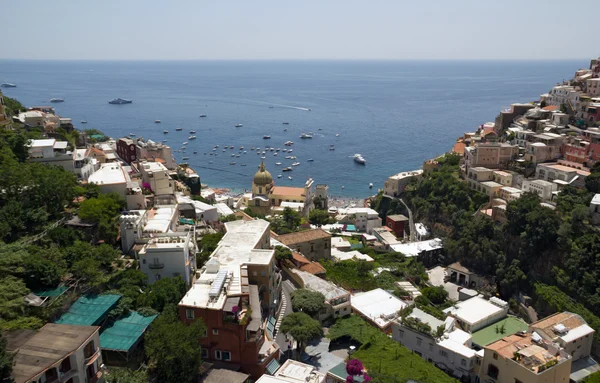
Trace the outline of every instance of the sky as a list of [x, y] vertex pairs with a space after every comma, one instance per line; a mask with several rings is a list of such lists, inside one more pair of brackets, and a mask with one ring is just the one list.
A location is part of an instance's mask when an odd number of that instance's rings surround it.
[[[465, 60], [482, 59], [576, 59], [600, 56], [600, 45], [597, 40], [600, 0], [529, 0], [306, 0], [297, 1], [283, 0], [101, 0], [12, 1], [0, 0], [1, 22], [5, 46], [0, 51], [0, 59], [158, 60], [257, 59], [263, 60], [282, 59], [437, 59]], [[577, 19], [561, 19], [564, 13], [573, 18], [575, 7]]]

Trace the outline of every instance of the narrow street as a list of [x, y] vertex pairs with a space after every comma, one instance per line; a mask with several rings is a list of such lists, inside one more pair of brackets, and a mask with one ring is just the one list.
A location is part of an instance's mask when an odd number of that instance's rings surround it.
[[279, 346], [281, 350], [282, 356], [288, 357], [288, 346], [289, 342], [286, 341], [286, 335], [280, 332], [279, 329], [282, 319], [293, 312], [291, 304], [291, 293], [297, 288], [288, 280], [284, 280], [282, 283], [282, 308], [280, 314], [277, 319], [276, 327], [276, 332], [275, 341]]

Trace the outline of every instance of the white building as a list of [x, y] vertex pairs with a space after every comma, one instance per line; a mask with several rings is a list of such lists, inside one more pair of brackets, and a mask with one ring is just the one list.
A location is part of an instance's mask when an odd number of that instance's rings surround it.
[[353, 224], [359, 232], [364, 232], [371, 234], [374, 228], [381, 227], [382, 225], [382, 221], [378, 214], [378, 212], [370, 208], [356, 208], [340, 208], [338, 211], [338, 216], [335, 218], [341, 223], [346, 223]]
[[323, 383], [325, 380], [325, 374], [321, 373], [313, 366], [291, 359], [287, 359], [285, 363], [272, 375], [264, 374], [255, 383]]
[[174, 277], [181, 276], [185, 281], [187, 286], [191, 286], [196, 268], [196, 254], [198, 250], [196, 245], [194, 232], [177, 232], [173, 233], [156, 234], [151, 238], [147, 242], [137, 254], [141, 271], [147, 275], [150, 284], [164, 277]]
[[352, 309], [351, 304], [351, 296], [349, 292], [342, 288], [332, 283], [307, 272], [292, 268], [290, 277], [294, 279], [296, 283], [306, 289], [319, 292], [325, 296], [325, 306], [318, 315], [318, 319], [322, 321], [330, 317], [337, 318], [346, 316], [351, 314]]
[[352, 297], [351, 305], [354, 313], [358, 314], [377, 327], [381, 330], [385, 332], [391, 331], [391, 324], [398, 316], [398, 312], [406, 307], [407, 303], [386, 291], [379, 288], [366, 292], [357, 294]]
[[390, 249], [393, 251], [402, 253], [407, 257], [412, 257], [423, 256], [433, 254], [440, 252], [443, 248], [443, 244], [440, 238], [434, 238], [434, 239], [422, 241], [405, 243], [398, 243], [390, 245]]
[[385, 181], [384, 188], [384, 194], [389, 196], [396, 197], [400, 196], [403, 191], [408, 183], [413, 179], [422, 176], [423, 170], [419, 169], [419, 170], [404, 172], [399, 173], [390, 177]]
[[[439, 368], [460, 379], [473, 376], [476, 363], [476, 352], [472, 348], [472, 342], [471, 335], [455, 326], [454, 318], [449, 317], [442, 321], [425, 312], [415, 307], [405, 321], [400, 319], [393, 322], [392, 327], [392, 338], [427, 361], [433, 363]], [[434, 336], [440, 326], [444, 328], [442, 337]]]
[[580, 92], [576, 90], [573, 86], [567, 85], [558, 85], [553, 88], [550, 92], [547, 101], [550, 105], [558, 106], [560, 107], [563, 105], [570, 107], [575, 111], [579, 110], [580, 97]]
[[98, 185], [102, 193], [115, 193], [119, 195], [126, 201], [128, 210], [142, 209], [146, 207], [146, 201], [138, 182], [132, 182], [128, 172], [118, 163], [114, 162], [112, 163], [105, 163], [95, 172], [87, 178], [89, 183], [93, 183]]
[[226, 203], [220, 202], [214, 205], [217, 210], [218, 216], [221, 217], [225, 217], [234, 214], [234, 212]]
[[29, 160], [33, 162], [46, 163], [46, 164], [59, 166], [70, 172], [76, 174], [79, 180], [87, 180], [90, 175], [98, 169], [97, 161], [90, 156], [88, 149], [76, 149], [74, 152], [67, 149], [68, 145], [68, 141], [58, 141], [54, 139], [30, 140], [28, 149], [29, 155]]
[[89, 176], [99, 169], [99, 164], [96, 159], [92, 158], [89, 154], [89, 149], [76, 149], [73, 154], [73, 171], [77, 176], [79, 180], [88, 180]]
[[595, 330], [590, 327], [587, 323], [580, 315], [568, 312], [557, 313], [529, 325], [530, 331], [536, 333], [547, 341], [554, 343], [558, 343], [565, 351], [573, 357], [574, 362], [579, 359], [586, 358], [590, 356]]
[[158, 162], [144, 162], [146, 161], [140, 163], [140, 169], [143, 184], [148, 184], [154, 195], [172, 195], [174, 192], [174, 187], [175, 183], [171, 178], [169, 174], [169, 170], [162, 164]]
[[497, 298], [493, 297], [488, 301], [478, 296], [469, 299], [458, 303], [457, 304], [442, 311], [456, 318], [461, 325], [463, 329], [471, 333], [488, 326], [507, 316], [508, 312], [508, 303]]
[[217, 222], [219, 218], [219, 214], [218, 209], [216, 206], [204, 203], [200, 201], [196, 201], [189, 197], [181, 194], [177, 194], [176, 196], [178, 204], [186, 204], [190, 205], [194, 208], [195, 216], [194, 220], [208, 222], [210, 223]]
[[552, 200], [553, 192], [555, 192], [558, 188], [556, 183], [546, 181], [539, 179], [535, 180], [523, 180], [522, 191], [525, 192], [532, 192], [538, 194], [543, 201], [548, 201]]
[[136, 141], [136, 155], [138, 160], [151, 160], [153, 161], [157, 158], [164, 160], [166, 168], [173, 170], [177, 165], [173, 158], [171, 149], [169, 146], [159, 142], [155, 142], [151, 140], [145, 141], [141, 138]]

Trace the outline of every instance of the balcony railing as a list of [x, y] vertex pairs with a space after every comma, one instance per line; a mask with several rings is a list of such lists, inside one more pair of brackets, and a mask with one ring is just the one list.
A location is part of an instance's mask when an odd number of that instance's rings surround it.
[[91, 364], [98, 355], [100, 351], [100, 348], [98, 347], [96, 347], [95, 351], [88, 357], [84, 359], [84, 363], [87, 365]]
[[164, 264], [162, 263], [149, 263], [148, 266], [151, 269], [160, 269], [164, 268]]

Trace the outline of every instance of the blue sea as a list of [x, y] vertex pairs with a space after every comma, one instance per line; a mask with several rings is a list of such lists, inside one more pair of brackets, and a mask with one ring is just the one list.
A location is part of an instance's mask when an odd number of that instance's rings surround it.
[[[448, 151], [457, 137], [496, 117], [500, 110], [512, 103], [534, 101], [557, 82], [571, 77], [577, 68], [588, 67], [587, 61], [300, 61], [190, 61], [186, 62], [30, 61], [0, 60], [0, 82], [16, 83], [18, 88], [2, 88], [3, 92], [28, 106], [48, 104], [52, 97], [66, 98], [64, 103], [53, 104], [59, 115], [72, 118], [77, 128], [96, 128], [115, 138], [135, 133], [138, 137], [167, 142], [175, 151], [188, 141], [186, 153], [173, 152], [179, 162], [185, 155], [201, 177], [202, 182], [214, 187], [225, 187], [237, 190], [250, 188], [252, 177], [262, 159], [249, 148], [269, 146], [283, 148], [286, 141], [291, 140], [295, 160], [285, 160], [286, 153], [267, 153], [265, 163], [278, 185], [301, 186], [308, 177], [330, 186], [330, 194], [352, 197], [364, 197], [374, 193], [367, 186], [382, 187], [387, 177], [398, 172], [420, 168], [423, 161]], [[132, 99], [134, 103], [126, 105], [109, 105], [108, 100], [118, 97]], [[351, 159], [356, 152], [362, 154], [368, 162], [360, 166]], [[301, 163], [291, 172], [282, 174], [281, 169], [295, 161]], [[303, 133], [313, 132], [314, 138], [302, 140], [298, 137]], [[249, 152], [232, 158], [241, 145]], [[188, 140], [190, 130], [196, 130], [197, 140]], [[218, 156], [209, 155], [215, 145], [219, 145]], [[233, 145], [236, 150], [221, 151], [224, 145]], [[271, 140], [264, 140], [263, 135], [271, 135]]]

